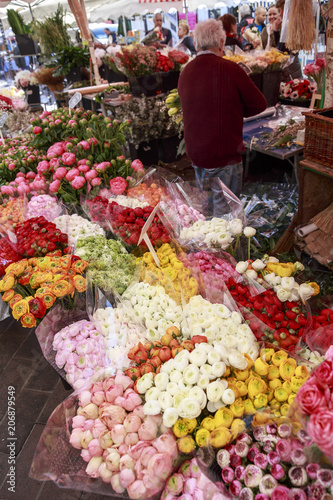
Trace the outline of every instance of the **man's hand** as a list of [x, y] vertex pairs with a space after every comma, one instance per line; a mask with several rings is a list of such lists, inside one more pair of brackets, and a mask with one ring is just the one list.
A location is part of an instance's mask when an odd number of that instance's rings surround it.
[[274, 21], [273, 26], [274, 31], [280, 31], [281, 29], [282, 23], [282, 19], [279, 17]]
[[254, 49], [255, 49], [260, 45], [260, 41], [258, 40], [254, 40], [252, 43]]

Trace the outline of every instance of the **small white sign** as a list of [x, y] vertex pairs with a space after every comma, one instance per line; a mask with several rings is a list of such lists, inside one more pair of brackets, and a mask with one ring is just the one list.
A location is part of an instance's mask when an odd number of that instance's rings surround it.
[[71, 98], [69, 101], [69, 109], [73, 109], [82, 99], [82, 94], [80, 92], [76, 92]]
[[3, 112], [0, 117], [0, 128], [4, 128], [3, 127], [8, 117], [8, 113], [7, 112]]
[[139, 238], [138, 245], [138, 247], [143, 239], [146, 243], [149, 251], [150, 251], [157, 266], [158, 267], [160, 267], [160, 263], [159, 259], [149, 238], [147, 234], [147, 232], [149, 228], [158, 209], [158, 203], [151, 213], [144, 226], [143, 227]]

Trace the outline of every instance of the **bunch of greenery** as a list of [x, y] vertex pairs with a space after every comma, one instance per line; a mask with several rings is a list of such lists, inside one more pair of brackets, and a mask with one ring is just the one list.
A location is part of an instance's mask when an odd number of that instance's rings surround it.
[[52, 54], [56, 54], [64, 48], [70, 45], [70, 38], [67, 32], [67, 26], [64, 21], [65, 12], [59, 3], [57, 10], [54, 15], [46, 18], [42, 21], [37, 21], [35, 20], [33, 24], [32, 35], [35, 40], [39, 42], [43, 55], [47, 56], [51, 56]]
[[90, 56], [89, 51], [87, 47], [77, 47], [66, 46], [57, 53], [54, 57], [54, 61], [47, 66], [57, 66], [57, 69], [53, 72], [53, 76], [68, 75], [69, 72], [74, 68], [89, 67], [89, 62]]
[[11, 28], [15, 35], [22, 35], [30, 33], [30, 27], [24, 23], [23, 17], [17, 12], [13, 9], [9, 9], [8, 8], [7, 13], [8, 22]]

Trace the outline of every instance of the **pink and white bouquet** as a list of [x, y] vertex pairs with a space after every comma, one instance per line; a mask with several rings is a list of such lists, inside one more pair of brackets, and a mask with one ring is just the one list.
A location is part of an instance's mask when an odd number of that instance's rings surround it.
[[56, 197], [51, 196], [46, 194], [44, 195], [37, 195], [32, 197], [28, 204], [27, 209], [27, 218], [32, 218], [41, 216], [45, 217], [48, 221], [53, 222], [55, 218], [59, 217], [62, 211], [62, 208], [58, 201]]
[[313, 371], [310, 377], [298, 392], [296, 399], [298, 405], [298, 409], [304, 419], [307, 433], [320, 450], [333, 462], [333, 347], [330, 347], [325, 356], [325, 360]]
[[133, 390], [134, 382], [120, 371], [115, 376], [96, 383], [88, 390], [83, 391], [79, 396], [79, 406], [72, 422], [72, 429], [70, 437], [70, 444], [75, 448], [81, 451], [81, 457], [87, 463], [86, 474], [92, 478], [100, 478], [117, 494], [127, 493], [131, 499], [144, 500], [152, 497], [160, 491], [173, 470], [173, 462], [177, 456], [177, 446], [173, 434], [163, 427], [161, 416], [151, 417], [146, 417], [143, 412], [141, 396]]

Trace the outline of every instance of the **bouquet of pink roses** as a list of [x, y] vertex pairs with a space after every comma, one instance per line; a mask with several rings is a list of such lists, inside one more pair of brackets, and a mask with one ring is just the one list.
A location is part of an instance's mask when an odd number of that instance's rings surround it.
[[303, 72], [309, 79], [317, 84], [317, 89], [318, 93], [320, 93], [322, 89], [324, 75], [326, 64], [326, 62], [324, 58], [317, 58], [314, 63], [310, 63], [304, 66], [303, 71]]
[[297, 393], [296, 400], [299, 411], [304, 420], [307, 433], [322, 452], [333, 462], [333, 345], [326, 351], [325, 359], [312, 373], [310, 377]]

